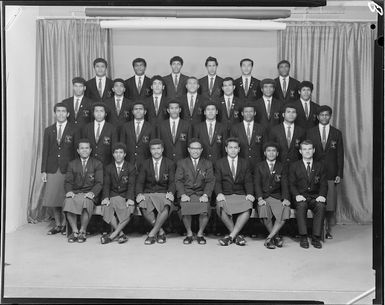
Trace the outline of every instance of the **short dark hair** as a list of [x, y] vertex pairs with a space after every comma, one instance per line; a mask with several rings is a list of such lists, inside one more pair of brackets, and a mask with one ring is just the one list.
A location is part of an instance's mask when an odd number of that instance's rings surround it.
[[164, 80], [162, 76], [158, 75], [154, 75], [151, 79], [151, 83], [152, 85], [154, 81], [157, 80], [161, 81], [163, 86], [164, 84]]
[[202, 143], [199, 138], [191, 138], [188, 143], [188, 147], [189, 146], [193, 143], [199, 143], [203, 149], [203, 147]]
[[278, 61], [277, 68], [279, 68], [281, 64], [288, 64], [289, 68], [290, 68], [291, 65], [289, 61], [285, 60], [281, 60], [279, 63]]
[[162, 147], [164, 147], [164, 143], [161, 139], [157, 138], [150, 140], [149, 145], [150, 149], [152, 147], [150, 146], [158, 145], [162, 145]]
[[147, 67], [147, 63], [146, 63], [145, 59], [141, 58], [136, 58], [132, 61], [132, 65], [134, 68], [135, 63], [144, 63], [144, 66]]
[[330, 115], [332, 115], [332, 108], [327, 105], [322, 105], [319, 107], [318, 114], [322, 113], [320, 112], [325, 112], [325, 111], [329, 112]]
[[244, 109], [245, 108], [254, 108], [254, 111], [256, 111], [256, 104], [250, 101], [246, 101], [246, 102], [242, 104], [241, 110], [243, 113]]
[[132, 106], [132, 110], [134, 107], [134, 106], [138, 105], [142, 105], [145, 109], [145, 102], [141, 99], [134, 99]]
[[274, 142], [266, 142], [263, 146], [263, 151], [265, 152], [268, 147], [275, 147], [278, 152], [279, 152], [279, 150], [280, 148], [278, 143]]
[[113, 82], [114, 84], [118, 82], [122, 83], [124, 86], [125, 88], [126, 86], [125, 81], [121, 78], [117, 78], [113, 80]]
[[204, 104], [203, 106], [205, 111], [207, 107], [210, 106], [215, 106], [216, 110], [218, 110], [218, 106], [216, 102], [211, 100], [207, 100]]
[[181, 63], [182, 66], [183, 64], [183, 59], [179, 56], [173, 56], [170, 60], [170, 65], [175, 61], [177, 61]]
[[281, 113], [285, 113], [287, 109], [288, 108], [295, 109], [297, 113], [297, 108], [294, 104], [290, 103], [287, 103], [285, 104], [281, 107], [281, 110], [282, 108]]
[[68, 106], [65, 104], [61, 102], [57, 103], [54, 105], [54, 113], [55, 113], [58, 107], [62, 107], [66, 109], [67, 113], [68, 111]]
[[252, 66], [254, 65], [254, 61], [252, 59], [248, 58], [245, 58], [240, 61], [240, 66], [242, 66], [243, 62], [247, 61], [251, 62]]
[[275, 87], [275, 81], [273, 79], [267, 78], [265, 79], [264, 79], [260, 82], [260, 86], [262, 90], [264, 88], [262, 87], [266, 84], [270, 84], [273, 85], [274, 89]]
[[187, 83], [190, 79], [193, 79], [197, 81], [199, 85], [199, 81], [197, 77], [193, 76], [189, 76], [186, 80], [186, 85]]
[[120, 142], [118, 142], [114, 144], [112, 148], [112, 152], [115, 152], [115, 150], [122, 149], [124, 152], [125, 154], [127, 151], [127, 147], [124, 143]]
[[302, 81], [298, 86], [297, 90], [301, 90], [302, 88], [307, 87], [311, 89], [312, 92], [313, 90], [313, 83], [309, 81]]
[[212, 61], [215, 62], [215, 63], [218, 67], [218, 62], [216, 58], [211, 56], [210, 56], [206, 59], [205, 64], [206, 67], [208, 63], [208, 62]]
[[240, 146], [240, 142], [238, 138], [234, 137], [230, 137], [226, 139], [225, 142], [225, 147], [227, 147], [230, 142], [235, 142], [239, 145], [237, 146]]
[[76, 83], [80, 83], [84, 85], [86, 85], [86, 82], [84, 78], [80, 77], [74, 77], [72, 80], [72, 84], [74, 85]]
[[233, 86], [234, 84], [234, 79], [231, 77], [225, 77], [222, 81], [222, 85], [223, 87], [223, 83], [227, 81], [232, 81]]
[[104, 63], [106, 67], [108, 66], [107, 61], [103, 58], [96, 58], [93, 63], [93, 67], [96, 67], [94, 66], [98, 63]]
[[312, 145], [313, 149], [314, 147], [314, 145], [312, 141], [308, 139], [305, 140], [303, 140], [300, 144], [301, 149], [302, 147], [302, 145]]
[[109, 110], [109, 109], [105, 103], [103, 102], [95, 102], [97, 103], [93, 103], [92, 106], [92, 111], [96, 110], [95, 109], [95, 107], [103, 107], [106, 112]]
[[181, 106], [180, 103], [181, 102], [177, 99], [170, 99], [167, 104], [168, 109], [170, 106], [170, 104], [179, 104], [177, 105]]
[[88, 143], [91, 148], [91, 143], [89, 139], [87, 138], [80, 138], [77, 142], [77, 147], [79, 150], [79, 145], [82, 143]]

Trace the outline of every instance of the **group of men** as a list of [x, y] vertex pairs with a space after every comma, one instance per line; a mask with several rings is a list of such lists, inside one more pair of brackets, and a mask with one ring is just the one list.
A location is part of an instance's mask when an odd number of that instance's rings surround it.
[[[247, 241], [240, 233], [248, 221], [253, 207], [269, 233], [263, 245], [270, 249], [283, 246], [280, 230], [290, 216], [290, 207], [295, 208], [301, 247], [309, 248], [306, 220], [308, 208], [314, 213], [311, 242], [314, 247], [321, 248], [322, 228], [326, 216], [326, 238], [333, 238], [331, 233], [336, 203], [336, 188], [343, 177], [343, 143], [341, 131], [330, 125], [332, 110], [328, 105], [321, 106], [310, 100], [314, 85], [308, 81], [300, 82], [289, 76], [290, 63], [284, 59], [277, 64], [279, 76], [275, 79], [259, 80], [251, 76], [254, 61], [247, 58], [240, 61], [242, 76], [235, 80], [231, 77], [221, 78], [216, 75], [218, 60], [212, 56], [206, 59], [207, 76], [199, 79], [182, 75], [183, 59], [177, 55], [170, 59], [171, 73], [164, 77], [157, 75], [150, 78], [145, 75], [146, 61], [140, 57], [133, 61], [134, 76], [126, 80], [119, 78], [113, 80], [106, 77], [107, 63], [102, 57], [94, 61], [95, 77], [87, 81], [80, 77], [73, 78], [73, 95], [54, 106], [56, 122], [45, 129], [42, 159], [43, 182], [47, 182], [44, 205], [53, 209], [56, 225], [47, 234], [65, 233], [66, 222], [72, 231], [68, 238], [69, 242], [86, 242], [86, 230], [95, 206], [101, 204], [104, 221], [113, 227], [112, 233], [101, 235], [101, 243], [106, 244], [116, 240], [121, 244], [128, 240], [123, 230], [138, 210], [152, 227], [144, 244], [165, 243], [167, 238], [163, 225], [172, 212], [177, 211], [186, 229], [184, 244], [190, 244], [195, 240], [200, 244], [206, 244], [204, 232], [211, 214], [211, 207], [215, 207], [216, 215], [228, 229], [228, 234], [219, 240], [220, 245], [226, 246], [230, 244], [245, 245]], [[192, 231], [192, 218], [195, 214], [199, 216], [199, 228], [195, 237]]]

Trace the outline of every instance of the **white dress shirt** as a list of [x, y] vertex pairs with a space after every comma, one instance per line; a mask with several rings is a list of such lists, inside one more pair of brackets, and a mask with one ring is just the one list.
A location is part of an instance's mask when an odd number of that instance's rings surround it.
[[66, 119], [66, 121], [62, 123], [56, 122], [56, 126], [57, 136], [59, 133], [59, 125], [61, 125], [61, 129], [62, 135], [63, 135], [65, 127], [66, 127], [67, 121]]
[[286, 81], [286, 91], [288, 90], [289, 80], [289, 76], [283, 77], [284, 76], [279, 76], [279, 78], [282, 91], [283, 89], [283, 82], [285, 78]]
[[305, 105], [307, 102], [308, 110], [308, 114], [310, 114], [310, 98], [308, 101], [304, 101], [301, 97], [300, 99], [300, 100], [302, 104], [304, 112], [305, 110]]
[[329, 134], [330, 128], [330, 124], [324, 125], [323, 125], [319, 123], [319, 129], [321, 140], [322, 142], [322, 138], [323, 128], [325, 125], [326, 141], [327, 141]]
[[243, 121], [243, 122], [245, 130], [246, 136], [247, 134], [247, 127], [249, 123], [250, 125], [250, 136], [251, 136], [253, 131], [254, 121], [248, 122], [244, 120]]
[[250, 88], [251, 80], [251, 75], [247, 76], [242, 76], [243, 86], [245, 86], [245, 82], [247, 78], [248, 80], [248, 86], [250, 86], [246, 89], [249, 89]]
[[193, 94], [189, 92], [188, 91], [187, 96], [188, 107], [190, 110], [191, 106], [190, 108], [191, 97], [193, 97], [193, 108], [195, 108], [196, 99], [197, 97], [197, 93], [193, 93]]
[[[270, 103], [270, 113], [271, 111], [272, 101], [273, 97], [271, 96], [272, 97], [267, 97], [263, 95], [263, 99], [265, 104], [266, 113], [268, 113], [269, 115], [268, 110], [268, 102], [267, 102], [269, 99]], [[271, 113], [269, 114], [271, 115]]]
[[232, 166], [232, 161], [234, 160], [234, 163], [235, 173], [237, 173], [237, 166], [238, 160], [238, 156], [234, 158], [234, 159], [230, 157], [231, 156], [227, 156], [227, 158], [229, 163], [230, 171]]
[[138, 120], [134, 119], [134, 131], [136, 135], [136, 132], [138, 124], [139, 122], [139, 127], [140, 131], [139, 129], [139, 135], [141, 131], [144, 123], [144, 120]]
[[213, 78], [213, 89], [214, 87], [215, 82], [216, 78], [216, 75], [212, 76], [211, 75], [207, 75], [208, 79], [208, 87], [210, 90], [210, 86], [211, 78]]
[[307, 161], [303, 160], [303, 162], [305, 166], [306, 170], [307, 169], [307, 165], [309, 165], [306, 163], [310, 162], [310, 168], [312, 168], [313, 160], [312, 158], [311, 161]]
[[138, 88], [139, 80], [140, 77], [141, 81], [141, 85], [143, 88], [143, 84], [144, 82], [145, 76], [144, 74], [140, 76], [139, 76], [135, 74], [135, 78], [136, 88]]
[[206, 123], [207, 131], [209, 131], [210, 125], [210, 123], [212, 123], [213, 135], [214, 135], [215, 126], [216, 122], [216, 120], [212, 121], [210, 121], [206, 120]]
[[290, 139], [292, 140], [294, 132], [294, 123], [291, 124], [291, 125], [284, 121], [283, 124], [283, 125], [285, 129], [285, 138], [287, 139], [288, 130], [288, 126], [292, 127], [290, 129], [291, 138]]
[[153, 162], [154, 170], [155, 172], [155, 163], [158, 162], [158, 171], [159, 172], [155, 173], [155, 177], [158, 176], [159, 181], [160, 179], [160, 175], [159, 177], [160, 169], [160, 168], [162, 160], [163, 157], [162, 157], [158, 160], [154, 160], [156, 159], [152, 158]]
[[100, 132], [99, 136], [101, 135], [105, 122], [105, 120], [104, 120], [100, 122], [97, 122], [95, 119], [94, 124], [94, 135], [96, 140], [96, 136], [99, 123], [100, 125]]
[[276, 161], [277, 160], [271, 161], [270, 161], [266, 159], [267, 165], [268, 163], [269, 171], [271, 167], [274, 168]]
[[169, 120], [170, 126], [170, 130], [172, 131], [173, 122], [175, 121], [175, 136], [177, 131], [180, 118], [179, 117], [176, 119], [172, 119], [170, 116]]
[[100, 78], [102, 83], [102, 87], [101, 89], [103, 94], [105, 88], [106, 82], [106, 76], [101, 77], [97, 76], [95, 77], [96, 83], [96, 87], [98, 90], [99, 86], [98, 88], [99, 84], [99, 83]]

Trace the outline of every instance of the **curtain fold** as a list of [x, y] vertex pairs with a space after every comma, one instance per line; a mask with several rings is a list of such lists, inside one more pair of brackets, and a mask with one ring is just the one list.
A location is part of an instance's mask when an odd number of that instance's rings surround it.
[[55, 104], [72, 95], [72, 77], [81, 76], [87, 80], [94, 76], [92, 61], [98, 57], [104, 57], [109, 63], [107, 74], [111, 75], [112, 60], [111, 55], [110, 30], [100, 28], [99, 21], [84, 19], [69, 20], [51, 19], [37, 20], [36, 83], [34, 105], [34, 123], [32, 157], [33, 155], [31, 181], [29, 186], [28, 221], [33, 222], [41, 220], [47, 216], [45, 209], [42, 209], [42, 197], [45, 185], [42, 183], [40, 169], [44, 128], [54, 123], [54, 117], [53, 108]]
[[318, 103], [332, 106], [333, 114], [331, 124], [342, 131], [344, 140], [345, 156], [344, 178], [342, 182], [338, 196], [337, 221], [344, 223], [351, 222], [368, 223], [372, 221], [372, 132], [373, 72], [375, 31], [370, 28], [371, 23], [361, 22], [357, 23], [337, 22], [289, 22], [286, 31], [278, 31], [278, 60], [285, 59], [291, 61], [291, 75], [300, 80], [311, 80], [314, 84], [313, 100]]

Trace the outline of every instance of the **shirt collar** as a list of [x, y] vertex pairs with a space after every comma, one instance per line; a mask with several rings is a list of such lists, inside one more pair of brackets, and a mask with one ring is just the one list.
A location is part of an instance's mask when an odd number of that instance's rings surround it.
[[287, 128], [288, 126], [293, 127], [294, 127], [294, 122], [290, 125], [285, 121], [283, 121], [284, 127]]
[[153, 99], [154, 97], [158, 97], [158, 98], [162, 96], [162, 93], [158, 94], [153, 93]]
[[177, 124], [179, 122], [180, 118], [179, 116], [177, 119], [172, 119], [170, 116], [169, 120], [171, 124], [174, 120]]
[[102, 125], [104, 125], [105, 121], [106, 120], [104, 120], [100, 122], [96, 122], [98, 121], [94, 120], [94, 124], [96, 125], [100, 123]]
[[143, 124], [144, 120], [140, 120], [134, 119], [135, 125], [139, 124], [137, 123]]
[[300, 99], [302, 103], [309, 103], [310, 105], [310, 98], [308, 101], [304, 101], [301, 97]]
[[288, 82], [289, 76], [286, 76], [284, 77], [280, 75], [279, 77], [282, 82], [285, 78]]
[[120, 101], [123, 101], [124, 96], [119, 97], [114, 95], [115, 102], [118, 98]]
[[271, 96], [272, 97], [267, 97], [263, 95], [264, 96], [262, 96], [265, 102], [268, 100], [270, 100], [270, 103], [272, 101], [273, 97]]
[[276, 162], [276, 160], [272, 161], [270, 161], [266, 159], [266, 161], [269, 167], [270, 166], [271, 162], [274, 166]]
[[212, 79], [210, 78], [214, 78], [214, 82], [216, 78], [216, 75], [212, 76], [211, 75], [207, 75], [209, 81]]
[[155, 162], [159, 162], [158, 163], [160, 166], [163, 156], [158, 160], [154, 160], [156, 159], [152, 158], [153, 164], [155, 164]]
[[209, 121], [207, 120], [205, 121], [208, 126], [210, 123], [213, 123], [215, 126], [216, 120], [212, 121]]
[[306, 169], [307, 165], [307, 162], [310, 162], [310, 167], [312, 167], [313, 161], [313, 159], [310, 160], [312, 161], [306, 161], [302, 159], [303, 162], [305, 166]]
[[122, 168], [124, 164], [124, 159], [120, 166], [115, 162], [115, 167], [118, 168], [116, 167], [121, 167]]
[[191, 98], [191, 96], [194, 96], [195, 99], [197, 95], [197, 92], [193, 93], [187, 92], [188, 97]]
[[179, 78], [181, 74], [180, 72], [177, 74], [172, 72], [172, 75], [174, 79], [176, 75], [178, 78]]
[[80, 101], [83, 99], [84, 95], [84, 94], [79, 97], [75, 96], [74, 97], [74, 101], [75, 103], [78, 98]]
[[80, 160], [83, 164], [83, 161], [87, 162], [85, 163], [87, 164], [90, 157], [89, 157], [84, 160], [83, 160], [80, 156]]
[[100, 78], [102, 81], [106, 80], [106, 75], [102, 77], [97, 76], [95, 77], [98, 82]]
[[233, 94], [229, 96], [224, 95], [224, 100], [225, 98], [226, 102], [229, 97], [232, 101], [234, 97], [234, 94]]
[[227, 156], [228, 161], [231, 163], [233, 159], [237, 165], [238, 157], [237, 155], [234, 159], [229, 156]]
[[200, 158], [195, 159], [191, 157], [190, 158], [191, 160], [194, 165], [194, 160], [196, 160], [196, 162], [198, 165]]
[[56, 126], [58, 129], [60, 124], [62, 126], [62, 130], [64, 130], [64, 128], [65, 128], [68, 121], [67, 119], [66, 121], [62, 123], [56, 122]]
[[140, 76], [135, 74], [135, 78], [137, 81], [140, 77], [143, 81], [145, 77], [145, 74], [144, 74]]
[[319, 124], [319, 128], [321, 129], [325, 126], [327, 130], [328, 129], [330, 128], [330, 123], [325, 125], [323, 125], [320, 123]]

